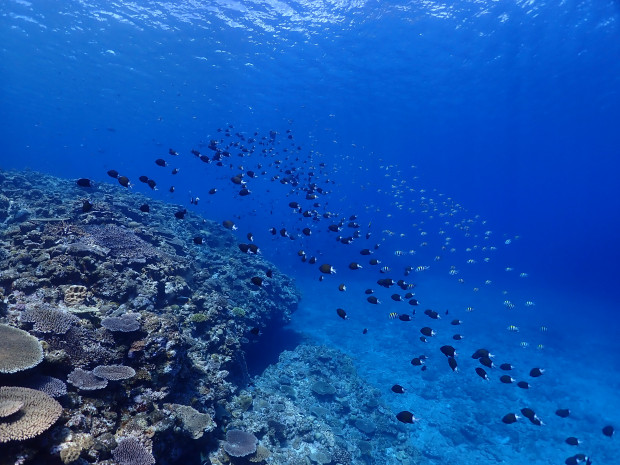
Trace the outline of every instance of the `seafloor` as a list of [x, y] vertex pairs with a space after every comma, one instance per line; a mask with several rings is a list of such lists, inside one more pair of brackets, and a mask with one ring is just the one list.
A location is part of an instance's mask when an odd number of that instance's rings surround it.
[[[120, 465], [250, 463], [294, 464], [417, 463], [419, 454], [407, 445], [405, 430], [379, 398], [379, 394], [358, 377], [349, 358], [338, 351], [321, 346], [303, 345], [281, 354], [279, 362], [252, 379], [245, 364], [246, 353], [268, 346], [262, 331], [287, 324], [301, 297], [293, 281], [259, 256], [240, 252], [232, 232], [189, 211], [182, 219], [175, 217], [178, 207], [153, 200], [123, 188], [101, 183], [89, 188], [79, 187], [74, 180], [64, 180], [34, 172], [0, 172], [0, 439], [0, 464], [116, 464]], [[252, 276], [265, 276], [269, 269], [273, 274], [268, 286], [252, 285]], [[151, 210], [145, 213], [139, 207], [147, 202]]]

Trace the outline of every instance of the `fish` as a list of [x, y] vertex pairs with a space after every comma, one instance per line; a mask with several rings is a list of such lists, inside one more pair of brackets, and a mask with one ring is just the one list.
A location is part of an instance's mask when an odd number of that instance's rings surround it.
[[405, 390], [401, 385], [396, 384], [392, 386], [391, 389], [394, 393], [402, 394], [406, 391]]
[[515, 332], [519, 332], [519, 328], [517, 326], [513, 325], [510, 325], [507, 327], [508, 331]]
[[108, 176], [109, 176], [113, 178], [118, 178], [119, 174], [119, 172], [113, 169], [112, 169], [108, 171], [107, 172]]
[[174, 193], [175, 189], [174, 185], [173, 187], [172, 185], [169, 189], [169, 190], [170, 193]]
[[187, 212], [187, 210], [185, 209], [181, 210], [179, 210], [173, 214], [178, 219], [184, 219], [185, 215]]
[[346, 291], [346, 285], [343, 283], [341, 283], [338, 287], [339, 291], [343, 292]]
[[260, 329], [257, 327], [252, 327], [254, 328], [250, 329], [250, 333], [255, 336], [258, 336], [260, 333]]
[[562, 418], [567, 418], [570, 414], [570, 410], [568, 409], [557, 409], [555, 413], [558, 416]]
[[165, 167], [167, 166], [167, 162], [163, 159], [159, 158], [161, 159], [156, 159], [155, 162], [156, 165], [161, 167]]
[[85, 213], [89, 212], [92, 210], [93, 206], [93, 204], [87, 199], [83, 201], [82, 208], [82, 212]]
[[174, 150], [175, 149], [169, 148], [169, 152], [168, 150], [169, 155], [176, 156], [180, 155]]
[[478, 359], [482, 357], [486, 357], [493, 358], [493, 354], [490, 353], [487, 349], [481, 348], [477, 349], [472, 355], [473, 360], [474, 359]]
[[505, 384], [510, 384], [514, 382], [515, 380], [515, 379], [508, 375], [502, 375], [500, 378], [500, 382], [504, 383]]
[[156, 190], [156, 181], [152, 180], [154, 179], [149, 179], [147, 180], [147, 184], [152, 190]]
[[119, 176], [117, 179], [120, 185], [124, 187], [129, 187], [130, 183], [130, 181], [128, 177], [124, 176]]
[[430, 337], [435, 336], [436, 333], [432, 328], [428, 327], [424, 327], [420, 329], [420, 332], [425, 336]]
[[253, 284], [257, 286], [262, 286], [263, 282], [263, 278], [256, 276], [255, 276], [251, 278], [252, 285]]
[[489, 379], [489, 378], [485, 370], [479, 367], [476, 367], [475, 370], [476, 373], [483, 379], [488, 381]]
[[380, 302], [377, 297], [370, 295], [367, 299], [368, 302], [372, 304], [380, 304]]
[[[140, 175], [142, 176], [138, 176], [140, 177], [138, 178], [140, 182], [144, 183], [148, 183], [149, 179], [147, 176], [143, 175]], [[117, 175], [116, 177], [118, 177]]]
[[140, 211], [146, 213], [150, 212], [150, 208], [148, 204], [145, 203], [139, 207]]
[[337, 308], [337, 313], [340, 318], [344, 319], [348, 319], [348, 317], [345, 310], [341, 308]]
[[456, 319], [455, 319], [451, 321], [451, 325], [459, 325], [463, 323], [462, 320]]
[[416, 299], [412, 299], [407, 302], [411, 305], [415, 306], [419, 305], [419, 301]]
[[411, 412], [407, 411], [400, 411], [396, 416], [397, 420], [398, 420], [403, 423], [408, 423], [412, 424], [417, 420]]
[[504, 363], [500, 365], [500, 369], [506, 371], [512, 370], [514, 367], [509, 363]]
[[400, 314], [398, 317], [399, 320], [404, 321], [411, 321], [411, 316], [407, 314]]
[[323, 264], [319, 267], [319, 271], [322, 273], [327, 274], [335, 274], [336, 272], [335, 268], [328, 264]]
[[532, 368], [529, 373], [531, 377], [540, 377], [545, 371], [546, 370], [537, 367], [536, 368]]
[[390, 267], [386, 266], [382, 266], [384, 267], [380, 268], [380, 272], [382, 273], [386, 273], [390, 272]]
[[478, 359], [480, 363], [481, 364], [489, 368], [493, 368], [494, 366], [493, 362], [490, 357], [487, 356], [483, 356]]
[[602, 434], [610, 438], [613, 436], [614, 432], [614, 428], [612, 425], [608, 425], [602, 428]]
[[233, 221], [229, 220], [224, 220], [222, 223], [223, 227], [230, 230], [236, 230], [237, 228]]
[[392, 294], [391, 297], [392, 300], [398, 302], [403, 300], [401, 296], [398, 294]]
[[449, 345], [445, 345], [440, 347], [440, 351], [447, 357], [456, 357], [457, 353], [455, 348]]
[[411, 359], [411, 364], [414, 366], [421, 366], [425, 363], [424, 360], [419, 357], [418, 357]]
[[93, 184], [91, 180], [87, 178], [79, 178], [76, 182], [77, 185], [81, 187], [89, 187], [87, 188], [93, 187]]
[[392, 313], [388, 313], [390, 314], [388, 315], [390, 319], [395, 319], [399, 317], [399, 314], [396, 312], [390, 312]]
[[529, 389], [530, 385], [525, 381], [519, 381], [517, 384], [517, 386], [523, 389]]
[[215, 194], [217, 192], [217, 188], [212, 188], [207, 192], [211, 195]]
[[513, 413], [508, 413], [502, 418], [502, 422], [506, 424], [511, 424], [517, 422], [520, 417], [517, 415]]
[[178, 168], [174, 168], [171, 173], [173, 175], [174, 175], [178, 174], [179, 170]]
[[424, 314], [428, 316], [432, 319], [438, 320], [436, 319], [441, 319], [441, 317], [438, 312], [435, 311], [431, 309], [426, 309], [424, 312]]
[[354, 270], [361, 269], [362, 267], [361, 265], [355, 262], [351, 262], [348, 267], [350, 268], [348, 269]]
[[565, 441], [567, 445], [577, 446], [581, 443], [578, 438], [574, 437], [568, 437]]
[[458, 341], [463, 339], [464, 337], [463, 335], [459, 334], [454, 334], [452, 337], [452, 339]]
[[457, 372], [458, 371], [458, 367], [456, 359], [453, 357], [448, 357], [448, 363], [453, 372]]
[[194, 244], [198, 245], [202, 245], [203, 243], [203, 238], [200, 236], [195, 236], [193, 239]]

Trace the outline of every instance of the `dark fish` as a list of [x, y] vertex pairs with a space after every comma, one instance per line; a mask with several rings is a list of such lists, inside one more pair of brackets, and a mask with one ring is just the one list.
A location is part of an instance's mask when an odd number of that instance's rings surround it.
[[193, 238], [193, 240], [194, 244], [198, 245], [202, 245], [203, 243], [203, 238], [201, 236], [197, 236]]
[[338, 316], [342, 318], [343, 319], [348, 319], [348, 317], [344, 309], [340, 308], [338, 308], [337, 311]]
[[178, 156], [178, 151], [177, 153], [174, 149], [170, 148], [169, 147], [169, 152], [168, 150], [169, 155], [176, 156]]
[[260, 333], [260, 329], [257, 327], [253, 327], [250, 331], [250, 333], [254, 335], [254, 336], [258, 336]]
[[515, 380], [511, 376], [507, 375], [503, 375], [499, 378], [502, 383], [506, 384], [510, 384], [514, 382]]
[[493, 361], [487, 356], [482, 356], [484, 357], [480, 357], [479, 360], [480, 364], [489, 368], [493, 368], [494, 366]]
[[411, 316], [407, 314], [400, 314], [398, 317], [399, 320], [404, 321], [411, 321]]
[[504, 363], [500, 365], [500, 369], [505, 370], [503, 371], [508, 371], [513, 369], [514, 367], [509, 363]]
[[259, 248], [256, 244], [252, 243], [250, 243], [249, 245], [248, 243], [249, 252], [255, 254], [261, 253]]
[[178, 219], [184, 219], [184, 217], [187, 212], [187, 210], [185, 209], [181, 210], [180, 210], [174, 213], [174, 216]]
[[229, 220], [224, 220], [222, 223], [223, 226], [227, 229], [231, 230], [235, 230], [237, 229], [233, 221]]
[[322, 273], [327, 274], [334, 274], [337, 272], [336, 271], [331, 265], [327, 264], [323, 264], [319, 267], [319, 271]]
[[84, 200], [82, 206], [82, 212], [85, 213], [89, 212], [92, 210], [93, 206], [93, 204], [88, 200]]
[[429, 342], [428, 341], [425, 336], [420, 336], [419, 339], [421, 342], [425, 343]]
[[378, 304], [380, 303], [377, 297], [370, 295], [367, 299], [368, 302], [372, 304]]
[[76, 181], [76, 182], [78, 186], [83, 187], [93, 187], [92, 181], [90, 179], [86, 178], [81, 178]]
[[411, 299], [414, 295], [414, 293], [409, 292], [404, 295], [405, 300], [406, 299]]
[[556, 415], [562, 418], [567, 418], [570, 414], [570, 410], [568, 409], [559, 409], [555, 411]]
[[144, 204], [139, 207], [139, 208], [142, 212], [146, 213], [150, 212], [150, 208], [148, 204]]
[[533, 377], [541, 377], [545, 370], [540, 368], [532, 368], [530, 371], [530, 376]]
[[373, 252], [369, 250], [371, 249], [369, 249], [365, 248], [367, 249], [362, 249], [360, 252], [361, 255], [371, 255], [372, 253]]
[[242, 253], [248, 253], [249, 249], [249, 244], [241, 243], [239, 245], [238, 243], [238, 247]]
[[377, 280], [377, 284], [383, 287], [387, 288], [391, 287], [394, 283], [394, 282], [392, 279], [388, 278], [385, 278]]
[[424, 327], [420, 329], [420, 331], [424, 336], [431, 337], [435, 335], [437, 333], [429, 327]]
[[577, 446], [581, 443], [580, 442], [577, 437], [568, 437], [565, 441], [568, 445]]
[[438, 312], [434, 311], [430, 309], [427, 309], [423, 312], [432, 319], [439, 319], [441, 318]]
[[354, 270], [361, 269], [362, 267], [361, 265], [355, 262], [351, 262], [349, 265], [349, 269]]
[[602, 433], [606, 436], [611, 438], [613, 436], [614, 432], [614, 427], [611, 425], [607, 425], [602, 429]]
[[339, 291], [343, 292], [346, 291], [346, 287], [344, 283], [341, 283], [338, 287]]
[[478, 359], [482, 357], [487, 357], [491, 358], [492, 356], [492, 354], [486, 349], [480, 348], [482, 349], [477, 349], [472, 356], [473, 359]]
[[394, 385], [393, 385], [391, 389], [394, 393], [402, 394], [406, 391], [405, 390], [401, 385], [396, 384]]
[[251, 278], [252, 285], [253, 284], [257, 286], [262, 286], [263, 282], [263, 278], [255, 276]]
[[268, 278], [272, 278], [273, 276], [273, 272], [270, 268], [266, 273], [266, 275]]
[[252, 233], [250, 232], [246, 234], [246, 238], [251, 242], [255, 241], [254, 240], [254, 237]]
[[149, 179], [147, 176], [143, 175], [139, 177], [139, 181], [143, 183], [148, 183]]
[[148, 186], [152, 189], [155, 190], [156, 188], [156, 182], [152, 179], [148, 179], [147, 182]]
[[119, 176], [117, 179], [120, 185], [124, 187], [129, 187], [130, 182], [128, 177], [124, 176]]
[[372, 289], [366, 289], [365, 292], [365, 294], [369, 295], [374, 293], [374, 290]]
[[217, 189], [216, 188], [212, 188], [207, 192], [212, 195], [216, 193], [217, 191]]
[[367, 334], [368, 330], [367, 328], [364, 328], [362, 332], [363, 334]]
[[173, 187], [172, 185], [169, 189], [169, 190], [170, 193], [174, 193], [175, 189], [174, 185]]
[[517, 386], [523, 389], [529, 389], [529, 383], [528, 383], [525, 381], [519, 381], [517, 384]]
[[459, 371], [458, 370], [458, 368], [456, 359], [453, 357], [448, 357], [448, 363], [453, 372]]
[[502, 419], [502, 423], [503, 422], [506, 424], [510, 424], [515, 423], [518, 419], [519, 417], [513, 413], [508, 413], [510, 414], [506, 414]]
[[118, 178], [119, 174], [119, 172], [115, 170], [112, 169], [112, 170], [107, 171], [107, 173], [110, 177], [114, 178]]
[[289, 235], [286, 229], [285, 228], [281, 228], [283, 229], [280, 229], [279, 233], [281, 237], [288, 237]]
[[411, 299], [410, 301], [409, 299], [409, 304], [415, 306], [419, 305], [419, 303], [417, 299]]
[[485, 380], [489, 380], [488, 376], [485, 370], [477, 366], [475, 370], [478, 375]]
[[457, 319], [455, 319], [451, 321], [451, 325], [458, 325], [462, 324], [462, 321]]
[[179, 170], [178, 168], [174, 168], [171, 173], [173, 175], [174, 175], [178, 174]]
[[372, 265], [376, 265], [380, 263], [379, 259], [373, 258], [369, 260], [369, 264]]
[[310, 259], [308, 261], [309, 264], [315, 264], [317, 262], [317, 258], [313, 256], [314, 257], [310, 257]]
[[458, 354], [456, 354], [456, 349], [453, 347], [449, 345], [445, 345], [440, 347], [440, 350], [445, 356], [450, 357], [454, 357]]
[[421, 366], [425, 363], [424, 362], [421, 358], [417, 357], [411, 360], [411, 364], [414, 366]]
[[398, 420], [404, 423], [409, 423], [411, 424], [415, 422], [413, 421], [417, 421], [417, 420], [411, 412], [407, 411], [400, 411], [396, 416], [397, 420]]
[[458, 341], [463, 339], [463, 336], [460, 334], [454, 334], [452, 337], [452, 339]]
[[240, 185], [242, 184], [242, 180], [241, 176], [238, 175], [236, 176], [231, 177], [231, 181], [233, 184]]
[[309, 227], [308, 229], [307, 227], [303, 229], [302, 232], [304, 235], [309, 236], [311, 235], [311, 231]]
[[401, 296], [398, 294], [392, 294], [391, 297], [391, 299], [398, 302], [403, 300]]
[[155, 160], [156, 165], [160, 166], [161, 167], [166, 167], [167, 165], [166, 161], [165, 160], [160, 158]]
[[525, 418], [531, 419], [535, 417], [536, 417], [536, 415], [534, 411], [530, 408], [523, 408], [522, 407], [521, 412]]

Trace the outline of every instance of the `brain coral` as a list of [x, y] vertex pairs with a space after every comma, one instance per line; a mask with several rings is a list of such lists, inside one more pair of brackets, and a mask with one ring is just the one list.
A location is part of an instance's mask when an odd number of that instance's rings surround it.
[[70, 329], [72, 325], [77, 323], [80, 320], [76, 316], [57, 309], [47, 308], [30, 307], [25, 309], [21, 315], [21, 320], [24, 322], [34, 323], [33, 330], [39, 332], [45, 333], [64, 334]]
[[258, 441], [254, 434], [239, 430], [228, 430], [226, 436], [226, 441], [224, 444], [224, 449], [231, 457], [244, 457], [255, 452], [256, 453]]
[[134, 369], [128, 366], [120, 365], [102, 365], [94, 368], [93, 372], [96, 376], [112, 381], [122, 380], [127, 379], [133, 377], [136, 373]]
[[135, 313], [127, 313], [119, 317], [110, 317], [104, 318], [101, 322], [102, 326], [111, 331], [116, 332], [131, 332], [136, 331], [140, 328], [140, 324], [138, 320], [141, 314]]
[[43, 352], [40, 341], [25, 331], [6, 325], [0, 323], [0, 373], [14, 373], [31, 368], [39, 364], [43, 358]]
[[77, 305], [82, 303], [85, 299], [87, 295], [87, 289], [85, 286], [77, 285], [72, 285], [66, 290], [64, 298], [64, 302], [68, 305]]
[[117, 447], [112, 452], [113, 458], [117, 461], [119, 465], [150, 465], [155, 463], [155, 460], [153, 456], [137, 439], [130, 437], [124, 438], [119, 441]]
[[35, 437], [48, 429], [55, 423], [62, 413], [62, 407], [58, 402], [43, 392], [23, 387], [0, 387], [0, 403], [13, 401], [22, 404], [18, 415], [9, 416], [0, 421], [0, 443], [17, 440], [18, 441], [29, 439]]
[[81, 390], [96, 390], [105, 388], [109, 382], [105, 379], [99, 378], [92, 372], [84, 370], [80, 368], [75, 368], [68, 376], [67, 381], [76, 387]]

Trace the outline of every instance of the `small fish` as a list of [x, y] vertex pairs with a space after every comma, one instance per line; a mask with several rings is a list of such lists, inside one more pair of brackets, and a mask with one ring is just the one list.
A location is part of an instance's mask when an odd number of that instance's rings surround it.
[[548, 330], [549, 329], [545, 326], [542, 326], [539, 328], [541, 332], [547, 332]]
[[513, 325], [510, 325], [507, 327], [508, 331], [515, 332], [519, 332], [519, 328], [517, 326]]
[[502, 419], [502, 422], [506, 424], [511, 424], [517, 422], [520, 417], [517, 415], [513, 413], [508, 413], [510, 414], [506, 414]]
[[211, 195], [215, 194], [217, 191], [217, 189], [216, 188], [212, 188], [207, 192]]
[[83, 187], [93, 187], [93, 184], [91, 180], [87, 178], [81, 178], [76, 181], [76, 182], [78, 186]]
[[201, 236], [197, 236], [193, 238], [193, 240], [194, 244], [198, 245], [202, 245], [203, 243], [203, 238]]
[[139, 207], [140, 211], [146, 213], [150, 212], [150, 208], [148, 204], [144, 204]]
[[520, 342], [520, 347], [525, 349], [529, 347], [529, 343], [525, 341], [521, 341], [523, 342]]
[[470, 306], [471, 307], [467, 307], [466, 310], [466, 312], [473, 312], [474, 310], [474, 308]]
[[367, 334], [368, 333], [368, 329], [366, 328], [364, 328], [362, 332], [363, 334]]
[[475, 359], [479, 359], [483, 357], [493, 358], [493, 354], [490, 353], [487, 349], [481, 348], [479, 349], [478, 349], [472, 354], [472, 358]]
[[155, 164], [161, 167], [166, 167], [167, 165], [166, 161], [165, 160], [160, 158], [155, 160]]
[[169, 189], [169, 190], [170, 193], [174, 193], [175, 189], [174, 185], [173, 187], [172, 185]]
[[602, 429], [602, 433], [606, 436], [610, 438], [613, 436], [614, 432], [614, 427], [611, 425], [607, 425]]
[[346, 285], [343, 283], [341, 283], [338, 287], [339, 291], [343, 292], [346, 291]]
[[403, 300], [401, 296], [398, 294], [392, 294], [391, 297], [392, 300], [398, 302]]
[[187, 210], [185, 209], [181, 210], [180, 210], [174, 213], [174, 216], [178, 219], [184, 219], [185, 215], [187, 212]]
[[400, 422], [413, 424], [417, 420], [411, 412], [407, 411], [400, 411], [396, 416], [397, 420], [401, 421]]
[[489, 368], [493, 368], [494, 366], [493, 362], [490, 357], [486, 356], [483, 356], [479, 358], [480, 365], [481, 364]]
[[344, 309], [340, 308], [338, 308], [337, 311], [338, 316], [343, 319], [348, 319], [348, 317]]
[[178, 174], [179, 170], [178, 168], [174, 168], [171, 173], [173, 175], [174, 175]]
[[420, 331], [423, 335], [428, 337], [432, 337], [436, 335], [436, 333], [432, 328], [428, 327], [424, 327], [420, 329]]
[[453, 372], [457, 372], [458, 371], [458, 367], [456, 359], [453, 357], [448, 357], [448, 363]]
[[476, 367], [475, 370], [476, 373], [483, 379], [488, 381], [489, 379], [489, 378], [485, 370], [479, 367]]
[[425, 265], [423, 266], [417, 266], [415, 269], [416, 272], [420, 272], [425, 271], [431, 268], [429, 267], [431, 266]]
[[505, 384], [510, 384], [514, 382], [515, 380], [515, 379], [508, 375], [502, 375], [500, 378], [500, 382], [504, 383]]
[[233, 221], [229, 220], [224, 220], [222, 223], [223, 226], [227, 229], [232, 230], [236, 230], [237, 228]]
[[570, 410], [568, 409], [557, 409], [555, 413], [556, 413], [556, 415], [562, 418], [567, 418], [570, 414]]
[[372, 304], [380, 304], [380, 302], [377, 297], [370, 295], [367, 299], [368, 302]]
[[328, 264], [323, 264], [319, 267], [319, 271], [322, 273], [327, 274], [335, 274], [336, 272], [335, 268]]
[[459, 334], [454, 334], [452, 337], [453, 340], [459, 341], [463, 339], [464, 337], [463, 335]]
[[399, 317], [399, 314], [396, 312], [390, 312], [392, 313], [388, 313], [390, 314], [388, 315], [390, 319], [395, 319]]
[[407, 314], [400, 314], [398, 317], [399, 320], [402, 321], [411, 321], [411, 316]]
[[168, 150], [169, 155], [176, 156], [180, 155], [174, 150], [175, 149], [169, 148], [169, 152]]
[[526, 307], [531, 307], [535, 305], [533, 301], [526, 301], [525, 304]]
[[[149, 179], [147, 176], [143, 175], [139, 176], [139, 181], [143, 183], [148, 183]], [[118, 177], [117, 175], [116, 178]]]
[[529, 373], [531, 377], [540, 377], [545, 371], [546, 370], [537, 367], [536, 368], [532, 368]]
[[426, 309], [424, 312], [424, 314], [428, 316], [432, 319], [438, 320], [436, 319], [441, 319], [441, 317], [438, 312], [435, 311], [431, 309]]
[[253, 327], [250, 331], [251, 334], [255, 336], [258, 336], [260, 333], [260, 329], [257, 327]]
[[107, 171], [107, 173], [110, 177], [114, 178], [118, 178], [119, 174], [119, 172], [115, 170], [112, 169], [112, 170]]
[[349, 269], [354, 270], [361, 269], [362, 267], [361, 265], [355, 262], [351, 262], [349, 265]]
[[130, 183], [129, 178], [125, 176], [119, 176], [117, 179], [120, 185], [124, 187], [129, 187]]
[[419, 305], [419, 301], [416, 299], [412, 299], [407, 302], [411, 305], [415, 306]]
[[395, 393], [401, 394], [405, 393], [405, 389], [400, 385], [396, 384], [391, 387], [391, 390]]
[[529, 383], [528, 383], [525, 381], [519, 381], [517, 384], [518, 387], [524, 389], [529, 389]]
[[156, 190], [156, 181], [152, 180], [154, 179], [149, 179], [147, 180], [147, 184], [152, 190]]
[[512, 370], [514, 367], [509, 363], [504, 363], [500, 365], [500, 369], [506, 371]]
[[383, 273], [388, 273], [390, 271], [390, 267], [386, 266], [382, 266], [384, 267], [380, 268], [380, 272]]
[[462, 320], [455, 319], [451, 321], [451, 325], [459, 325], [463, 323]]
[[263, 282], [263, 278], [256, 276], [255, 276], [251, 278], [252, 285], [253, 284], [257, 286], [262, 286]]
[[578, 438], [574, 437], [568, 437], [565, 441], [568, 445], [577, 446], [581, 443], [580, 442]]
[[418, 357], [411, 359], [411, 364], [414, 366], [421, 366], [424, 364], [424, 360]]

